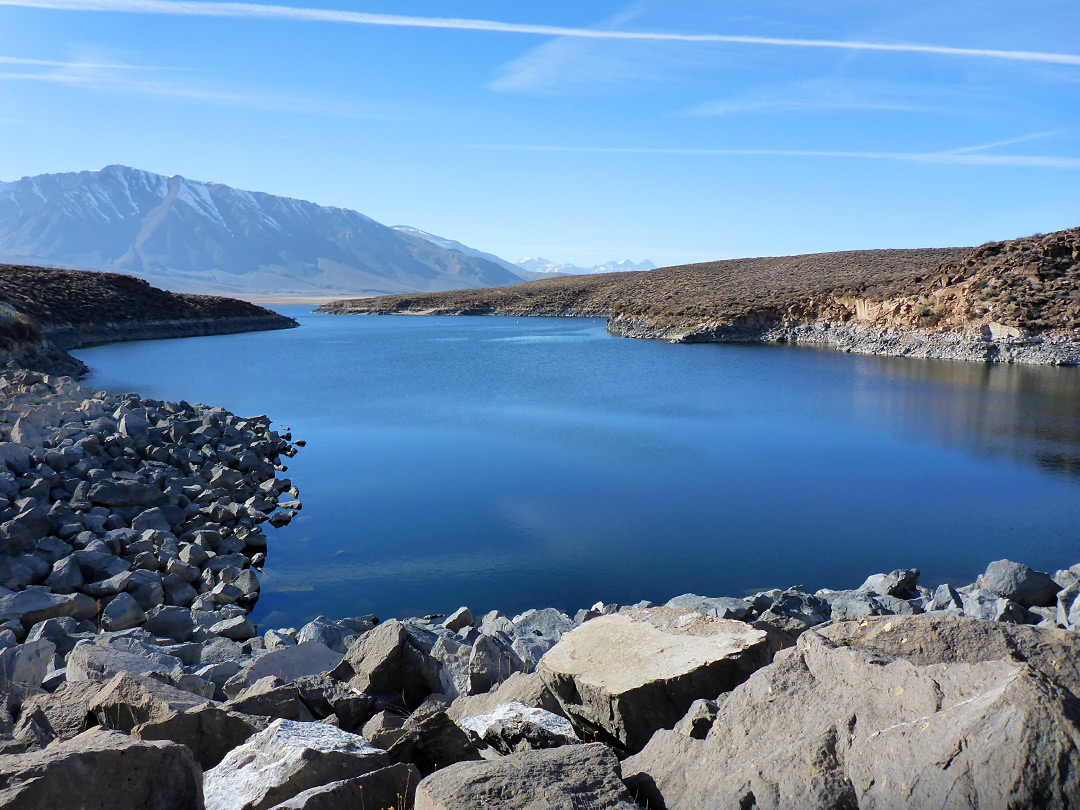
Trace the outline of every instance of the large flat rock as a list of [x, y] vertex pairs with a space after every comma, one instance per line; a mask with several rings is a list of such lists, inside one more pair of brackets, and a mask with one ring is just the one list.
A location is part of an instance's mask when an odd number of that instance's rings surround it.
[[778, 645], [767, 632], [738, 621], [720, 619], [685, 608], [657, 607], [594, 618], [564, 636], [541, 660], [537, 670], [549, 690], [556, 696], [568, 718], [583, 731], [587, 740], [593, 733], [608, 737], [615, 744], [629, 751], [639, 751], [657, 729], [671, 728], [685, 713], [696, 698], [714, 698], [745, 681], [748, 676], [771, 661]]
[[806, 631], [795, 646], [717, 702], [716, 716], [704, 739], [674, 731], [658, 731], [642, 752], [623, 763], [628, 782], [651, 807], [691, 810], [707, 807], [806, 808], [1002, 808], [1075, 806], [1080, 793], [1080, 731], [1077, 708], [1080, 637], [1066, 631], [988, 622], [969, 618], [926, 615], [877, 617]]
[[440, 770], [421, 781], [416, 791], [414, 810], [479, 810], [484, 807], [508, 810], [635, 810], [625, 786], [621, 780], [618, 760], [612, 750], [600, 743], [524, 752], [489, 761], [459, 763]]
[[0, 806], [12, 810], [88, 810], [102, 808], [113, 810], [203, 810], [202, 773], [191, 752], [184, 746], [168, 742], [143, 742], [118, 732], [95, 727], [69, 740], [54, 744], [41, 751], [18, 755], [0, 756]]

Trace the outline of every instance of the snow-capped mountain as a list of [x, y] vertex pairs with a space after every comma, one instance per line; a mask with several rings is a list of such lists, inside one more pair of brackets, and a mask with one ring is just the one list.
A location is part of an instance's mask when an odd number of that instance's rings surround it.
[[359, 212], [174, 176], [168, 177], [115, 164], [100, 171], [42, 175], [0, 184], [0, 261], [116, 271], [138, 276], [170, 290], [185, 292], [212, 292], [245, 296], [333, 296], [488, 287], [519, 283], [521, 278], [501, 263], [437, 245], [430, 240], [384, 226]]
[[587, 268], [570, 264], [557, 264], [543, 258], [524, 258], [515, 263], [518, 268], [529, 273], [571, 275], [629, 271], [645, 271], [655, 269], [655, 265], [647, 259], [637, 264], [629, 260], [613, 261]]

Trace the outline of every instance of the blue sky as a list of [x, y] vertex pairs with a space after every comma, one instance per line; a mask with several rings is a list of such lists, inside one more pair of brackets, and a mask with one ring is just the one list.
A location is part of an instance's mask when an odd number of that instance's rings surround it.
[[403, 0], [266, 5], [148, 0], [0, 0], [0, 179], [117, 164], [354, 208], [384, 223], [412, 225], [515, 260], [529, 255], [586, 265], [615, 258], [650, 259], [659, 264], [855, 248], [963, 245], [1080, 225], [1080, 4], [1074, 0], [817, 0], [772, 0], [506, 3]]

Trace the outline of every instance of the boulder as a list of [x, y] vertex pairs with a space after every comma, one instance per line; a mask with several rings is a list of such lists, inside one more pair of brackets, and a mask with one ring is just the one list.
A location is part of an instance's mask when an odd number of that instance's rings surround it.
[[331, 649], [344, 655], [347, 651], [346, 638], [357, 634], [329, 620], [322, 616], [318, 616], [299, 630], [295, 639], [299, 643], [311, 641], [316, 641]]
[[100, 726], [128, 733], [139, 723], [159, 721], [169, 716], [208, 703], [206, 699], [151, 678], [136, 677], [128, 673], [119, 673], [102, 686], [86, 705], [87, 715], [92, 715]]
[[208, 629], [212, 633], [234, 641], [245, 641], [255, 637], [257, 633], [255, 626], [247, 616], [237, 616], [217, 622]]
[[468, 627], [475, 627], [475, 621], [472, 613], [468, 607], [462, 606], [449, 616], [442, 622], [442, 626], [447, 629], [456, 632]]
[[122, 638], [99, 637], [92, 641], [86, 640], [78, 642], [67, 658], [67, 680], [72, 681], [107, 681], [118, 673], [125, 672], [135, 675], [148, 675], [155, 673], [168, 679], [184, 671], [182, 663], [178, 658], [158, 651], [154, 645], [146, 643], [137, 638]]
[[307, 790], [276, 806], [272, 810], [354, 810], [371, 807], [380, 810], [394, 810], [398, 808], [412, 808], [416, 789], [421, 777], [415, 766], [398, 763], [355, 778], [334, 782]]
[[402, 735], [389, 746], [388, 752], [393, 762], [410, 762], [416, 765], [422, 774], [427, 775], [452, 763], [480, 759], [480, 754], [465, 732], [446, 715], [446, 704], [436, 700], [429, 700], [419, 707], [402, 725]]
[[447, 710], [448, 715], [457, 723], [464, 719], [489, 713], [501, 705], [510, 702], [517, 702], [533, 708], [539, 708], [561, 716], [566, 716], [558, 700], [545, 685], [540, 675], [535, 673], [514, 673], [496, 689], [488, 693], [470, 696], [466, 694], [455, 699]]
[[796, 646], [717, 701], [716, 718], [703, 741], [676, 731], [658, 731], [642, 752], [623, 763], [628, 783], [639, 791], [639, 801], [674, 810], [696, 810], [703, 807], [814, 808], [901, 807], [1066, 807], [1080, 794], [1080, 734], [1075, 706], [1080, 689], [1080, 638], [1067, 631], [996, 623], [939, 614], [907, 617], [880, 617], [832, 625], [802, 634]]
[[[345, 656], [343, 666], [347, 664], [352, 674], [348, 684], [354, 691], [399, 697], [411, 706], [418, 705], [428, 695], [436, 691], [439, 685], [435, 663], [410, 636], [404, 624], [395, 620], [390, 620], [368, 631], [352, 644]], [[302, 645], [298, 645], [294, 650], [299, 650]]]
[[630, 751], [640, 750], [656, 730], [673, 726], [697, 698], [718, 696], [743, 682], [751, 673], [770, 663], [778, 645], [767, 632], [737, 621], [712, 618], [686, 608], [657, 607], [593, 618], [568, 634], [541, 660], [538, 672], [548, 688], [560, 702], [564, 712], [587, 740], [600, 733], [620, 748]]
[[[313, 641], [271, 651], [261, 656], [227, 681], [224, 688], [225, 694], [230, 697], [234, 697], [257, 681], [268, 676], [276, 677], [285, 683], [290, 683], [300, 677], [319, 674], [333, 670], [342, 662], [342, 655], [331, 650], [320, 643]], [[204, 656], [204, 663], [215, 663]], [[238, 646], [234, 653], [239, 654]]]
[[192, 750], [201, 767], [205, 770], [215, 767], [231, 750], [241, 745], [264, 727], [266, 722], [227, 710], [214, 703], [207, 702], [181, 712], [175, 712], [134, 725], [130, 732], [133, 737], [145, 740], [167, 740], [185, 745]]
[[246, 714], [267, 717], [309, 722], [315, 719], [300, 698], [298, 688], [293, 684], [287, 684], [273, 676], [267, 676], [244, 689], [226, 704], [229, 709]]
[[1056, 594], [1062, 589], [1048, 574], [1035, 571], [1025, 565], [1005, 560], [1000, 560], [991, 563], [983, 574], [977, 579], [976, 587], [1003, 598], [1024, 606], [1054, 606], [1056, 602]]
[[169, 742], [144, 742], [121, 733], [95, 727], [69, 740], [59, 742], [42, 751], [0, 757], [0, 805], [9, 810], [44, 810], [48, 808], [90, 808], [107, 807], [111, 810], [203, 810], [202, 773], [191, 752], [184, 746]]
[[551, 748], [580, 742], [570, 722], [564, 717], [536, 708], [532, 708], [516, 702], [509, 702], [499, 706], [491, 713], [465, 719], [459, 724], [469, 735], [471, 740], [479, 747], [489, 747], [503, 755], [532, 749]]
[[363, 726], [361, 732], [365, 739], [378, 748], [387, 749], [407, 733], [403, 729], [404, 722], [407, 718], [399, 713], [386, 710], [382, 710], [373, 715]]
[[688, 608], [710, 616], [723, 619], [732, 619], [744, 621], [750, 618], [754, 611], [752, 606], [746, 600], [728, 597], [722, 597], [710, 598], [688, 593], [673, 598], [666, 603], [666, 607], [679, 608]]
[[28, 631], [38, 622], [51, 618], [69, 616], [77, 620], [92, 619], [97, 615], [98, 606], [95, 600], [81, 593], [71, 594], [56, 594], [41, 590], [26, 590], [5, 596], [0, 596], [0, 616], [18, 616], [24, 628]]
[[101, 622], [103, 630], [110, 631], [120, 631], [136, 627], [144, 623], [146, 619], [146, 614], [133, 597], [128, 593], [124, 592], [117, 595], [111, 599], [102, 612]]
[[44, 639], [15, 645], [0, 650], [0, 690], [16, 694], [39, 689], [50, 667], [56, 648], [53, 642]]
[[38, 694], [23, 703], [18, 721], [13, 732], [15, 738], [42, 749], [55, 739], [70, 739], [85, 731], [92, 723], [87, 722], [89, 704], [101, 688], [101, 683], [84, 681], [75, 683], [65, 682], [52, 693]]
[[887, 574], [875, 574], [868, 577], [858, 590], [861, 592], [907, 599], [916, 596], [916, 590], [921, 572], [917, 569], [899, 569]]
[[492, 761], [457, 763], [424, 778], [416, 789], [414, 810], [461, 810], [492, 807], [504, 810], [637, 810], [620, 776], [620, 765], [614, 753], [602, 743], [523, 752]]
[[183, 642], [189, 641], [192, 637], [194, 628], [190, 612], [183, 607], [173, 606], [159, 606], [148, 612], [143, 627], [156, 636]]
[[386, 752], [373, 748], [361, 737], [325, 724], [295, 722], [279, 718], [231, 752], [214, 768], [206, 772], [204, 779], [206, 810], [267, 810], [309, 789], [333, 782], [360, 776], [391, 764]]

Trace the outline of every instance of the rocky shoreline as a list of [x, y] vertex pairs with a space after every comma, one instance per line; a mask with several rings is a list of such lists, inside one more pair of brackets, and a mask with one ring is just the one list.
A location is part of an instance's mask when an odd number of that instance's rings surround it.
[[250, 619], [267, 550], [261, 524], [284, 526], [302, 505], [282, 463], [301, 445], [263, 416], [241, 418], [222, 409], [93, 391], [70, 379], [10, 370], [0, 377], [0, 663], [0, 806], [248, 810], [539, 808], [868, 807], [1069, 807], [1080, 801], [1080, 564], [1050, 575], [998, 560], [970, 586], [923, 589], [917, 569], [873, 575], [853, 590], [774, 589], [743, 597], [678, 596], [664, 605], [594, 605], [571, 616], [553, 608], [477, 616], [464, 607], [449, 615], [379, 621], [375, 616], [314, 620], [299, 628], [257, 628]]
[[657, 339], [678, 343], [761, 343], [797, 345], [831, 348], [842, 352], [893, 357], [1062, 366], [1080, 366], [1080, 338], [1064, 334], [1024, 335], [993, 334], [989, 329], [972, 332], [939, 332], [897, 327], [882, 329], [841, 322], [819, 321], [812, 323], [698, 324], [690, 327], [657, 325], [643, 319], [617, 315], [608, 320], [607, 329], [613, 335], [632, 338]]

